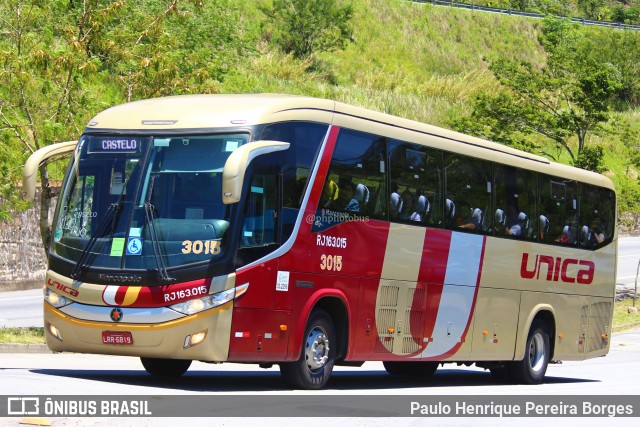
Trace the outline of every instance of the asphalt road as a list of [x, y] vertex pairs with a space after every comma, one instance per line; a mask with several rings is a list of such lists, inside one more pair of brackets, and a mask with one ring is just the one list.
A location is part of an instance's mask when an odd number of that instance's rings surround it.
[[[394, 377], [387, 374], [379, 362], [368, 362], [361, 368], [337, 367], [327, 389], [319, 391], [292, 391], [284, 386], [276, 367], [265, 370], [253, 365], [230, 364], [210, 365], [196, 362], [183, 377], [169, 380], [153, 377], [145, 373], [137, 358], [72, 354], [0, 354], [0, 377], [3, 384], [11, 384], [3, 394], [23, 396], [101, 396], [211, 396], [212, 406], [220, 396], [281, 396], [280, 403], [285, 413], [289, 399], [298, 396], [317, 396], [312, 404], [318, 412], [327, 411], [318, 418], [220, 418], [216, 419], [126, 418], [115, 421], [111, 418], [54, 418], [54, 425], [74, 426], [141, 425], [207, 425], [244, 426], [259, 423], [268, 426], [292, 426], [310, 422], [366, 426], [390, 425], [407, 426], [471, 425], [476, 426], [515, 425], [515, 419], [487, 418], [382, 418], [365, 417], [329, 419], [335, 406], [327, 406], [323, 410], [323, 396], [343, 396], [346, 402], [353, 396], [412, 396], [418, 398], [445, 396], [487, 396], [498, 402], [520, 395], [553, 397], [559, 401], [575, 396], [598, 401], [605, 398], [596, 396], [616, 395], [640, 396], [640, 330], [613, 335], [610, 353], [605, 357], [579, 362], [567, 362], [549, 367], [546, 384], [533, 386], [500, 384], [493, 381], [488, 372], [474, 367], [461, 367], [451, 364], [441, 367], [431, 379]], [[603, 425], [638, 425], [637, 418], [626, 419], [600, 418], [587, 420], [578, 418], [552, 418], [517, 418], [517, 425], [537, 425], [541, 422], [551, 425], [583, 425], [587, 422]], [[0, 425], [17, 426], [20, 418], [0, 419]], [[247, 411], [240, 407], [235, 413], [240, 417]]]
[[618, 267], [616, 283], [631, 287], [635, 284], [637, 274], [640, 263], [640, 237], [619, 238], [618, 249]]

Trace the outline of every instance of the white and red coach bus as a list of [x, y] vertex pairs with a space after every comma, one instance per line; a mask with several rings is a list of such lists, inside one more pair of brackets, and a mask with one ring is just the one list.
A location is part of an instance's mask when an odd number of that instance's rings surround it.
[[45, 287], [44, 317], [47, 343], [51, 350], [137, 356], [151, 375], [183, 375], [193, 361], [279, 364], [284, 378], [296, 388], [320, 388], [326, 384], [335, 364], [357, 365], [365, 361], [382, 361], [390, 374], [431, 375], [441, 363], [474, 363], [514, 382], [541, 383], [549, 362], [585, 359], [605, 355], [609, 348], [616, 272], [616, 200], [612, 182], [604, 176], [558, 164], [525, 152], [447, 130], [327, 100], [282, 95], [209, 95], [171, 97], [134, 102], [108, 109], [91, 119], [78, 142], [60, 143], [36, 152], [25, 166], [25, 194], [33, 197], [37, 167], [49, 157], [72, 152], [53, 221]]

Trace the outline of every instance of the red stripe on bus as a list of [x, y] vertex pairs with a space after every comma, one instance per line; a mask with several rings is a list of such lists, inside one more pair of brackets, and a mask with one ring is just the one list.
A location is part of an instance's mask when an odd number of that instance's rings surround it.
[[[315, 215], [320, 199], [336, 143], [340, 129], [339, 127], [331, 126], [325, 147], [317, 172], [311, 193], [305, 211], [305, 220], [310, 215]], [[299, 236], [307, 236], [311, 229], [311, 224], [303, 220], [299, 234]]]

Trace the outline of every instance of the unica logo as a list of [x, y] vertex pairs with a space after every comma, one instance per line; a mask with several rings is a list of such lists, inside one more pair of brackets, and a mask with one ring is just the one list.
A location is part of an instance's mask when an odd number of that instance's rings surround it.
[[74, 297], [76, 297], [80, 294], [78, 290], [66, 285], [59, 282], [50, 278], [47, 278], [47, 285], [52, 288], [56, 289], [60, 291], [68, 294]]
[[[520, 273], [522, 278], [529, 279], [539, 279], [541, 275], [548, 281], [583, 284], [587, 285], [592, 283], [594, 276], [595, 268], [595, 264], [590, 261], [567, 258], [555, 257], [544, 255], [535, 255], [535, 259], [532, 258], [533, 262], [529, 261], [529, 253], [523, 253]], [[578, 266], [577, 271], [570, 266]]]

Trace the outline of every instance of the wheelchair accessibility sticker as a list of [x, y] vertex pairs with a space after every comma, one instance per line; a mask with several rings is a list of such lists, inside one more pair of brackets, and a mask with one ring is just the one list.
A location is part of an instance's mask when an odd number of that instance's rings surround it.
[[141, 255], [142, 248], [143, 244], [142, 243], [142, 239], [138, 237], [129, 237], [128, 240], [126, 250], [126, 254], [129, 255]]

